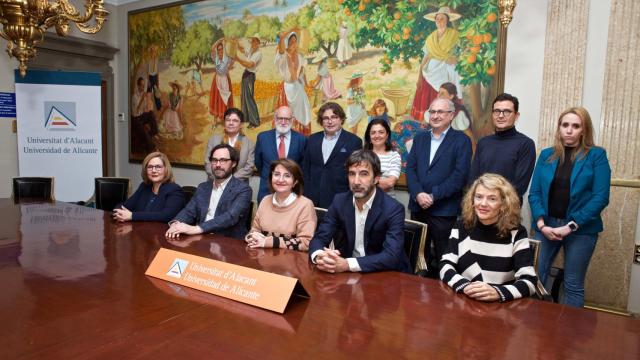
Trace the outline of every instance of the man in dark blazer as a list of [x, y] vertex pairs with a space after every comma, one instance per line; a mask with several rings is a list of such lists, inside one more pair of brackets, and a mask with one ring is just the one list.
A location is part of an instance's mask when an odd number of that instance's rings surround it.
[[352, 152], [362, 148], [362, 140], [355, 135], [343, 129], [342, 126], [346, 118], [344, 110], [337, 103], [329, 102], [321, 106], [318, 112], [317, 120], [324, 130], [311, 135], [308, 140], [303, 159], [303, 167], [305, 196], [312, 200], [316, 207], [328, 208], [331, 204], [335, 194], [348, 191], [349, 187], [344, 166], [346, 160]]
[[[446, 250], [451, 230], [460, 211], [460, 205], [463, 189], [466, 183], [469, 172], [472, 153], [470, 139], [463, 133], [450, 127], [455, 109], [453, 102], [446, 99], [436, 99], [431, 104], [425, 117], [429, 117], [430, 130], [419, 133], [414, 137], [413, 145], [407, 159], [406, 176], [410, 196], [409, 205], [412, 219], [428, 224], [427, 243], [425, 249], [425, 253], [430, 271], [429, 275], [437, 278], [437, 263]], [[433, 242], [435, 254], [429, 253]]]
[[[332, 273], [349, 271], [354, 272], [369, 272], [390, 270], [410, 272], [410, 266], [404, 250], [404, 207], [376, 186], [381, 175], [380, 164], [377, 155], [370, 150], [359, 150], [352, 153], [346, 161], [350, 191], [336, 195], [310, 243], [309, 253], [312, 262], [317, 264], [318, 269]], [[342, 233], [343, 242], [335, 244], [335, 249], [327, 248], [338, 231]]]
[[210, 164], [214, 177], [214, 181], [207, 181], [199, 184], [195, 194], [187, 205], [170, 223], [170, 227], [166, 234], [169, 238], [177, 237], [181, 234], [191, 235], [205, 233], [215, 233], [234, 238], [243, 239], [247, 232], [246, 219], [251, 200], [252, 191], [247, 183], [232, 176], [238, 163], [239, 155], [235, 148], [227, 144], [217, 144], [210, 153]]
[[260, 175], [260, 184], [257, 199], [258, 205], [264, 197], [269, 194], [269, 175], [271, 162], [282, 157], [293, 160], [301, 166], [306, 145], [307, 139], [301, 134], [291, 129], [293, 120], [293, 115], [291, 109], [287, 106], [282, 106], [276, 110], [274, 117], [275, 125], [275, 129], [265, 131], [258, 134], [255, 150], [255, 165]]

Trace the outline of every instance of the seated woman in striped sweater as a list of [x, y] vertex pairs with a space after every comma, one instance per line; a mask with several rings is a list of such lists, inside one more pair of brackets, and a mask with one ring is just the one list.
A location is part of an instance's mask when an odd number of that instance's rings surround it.
[[481, 301], [507, 301], [535, 294], [536, 274], [532, 264], [532, 256], [526, 229], [521, 225], [520, 206], [518, 195], [514, 188], [504, 177], [494, 174], [484, 174], [473, 183], [463, 198], [461, 219], [452, 230], [450, 239], [449, 248], [440, 261], [440, 278], [458, 293], [463, 293], [473, 299]]

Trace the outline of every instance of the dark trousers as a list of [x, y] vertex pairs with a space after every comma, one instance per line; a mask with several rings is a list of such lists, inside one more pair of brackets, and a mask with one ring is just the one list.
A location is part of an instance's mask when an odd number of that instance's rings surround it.
[[451, 230], [455, 224], [457, 216], [436, 216], [428, 214], [427, 211], [420, 211], [418, 212], [413, 212], [411, 216], [412, 220], [418, 221], [427, 224], [427, 238], [425, 246], [425, 258], [427, 262], [428, 270], [427, 277], [438, 278], [438, 264], [443, 254], [447, 251]]
[[260, 125], [260, 118], [258, 110], [257, 105], [254, 99], [254, 85], [256, 77], [255, 73], [245, 70], [243, 73], [241, 83], [242, 90], [241, 95], [241, 103], [242, 111], [250, 125], [256, 127]]

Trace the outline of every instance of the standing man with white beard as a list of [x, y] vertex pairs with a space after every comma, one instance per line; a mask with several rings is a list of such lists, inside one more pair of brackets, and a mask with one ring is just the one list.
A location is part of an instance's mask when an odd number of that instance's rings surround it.
[[269, 172], [271, 162], [280, 158], [287, 158], [293, 160], [301, 165], [306, 145], [307, 139], [301, 134], [291, 129], [294, 119], [292, 111], [288, 106], [282, 106], [276, 110], [274, 115], [275, 129], [265, 131], [258, 134], [255, 150], [255, 165], [260, 175], [260, 182], [257, 203], [261, 202], [262, 198], [269, 194]]

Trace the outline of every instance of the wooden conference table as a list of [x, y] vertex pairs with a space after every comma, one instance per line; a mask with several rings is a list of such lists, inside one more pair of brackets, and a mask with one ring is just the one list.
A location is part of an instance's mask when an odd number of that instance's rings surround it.
[[[168, 225], [157, 223], [116, 224], [103, 211], [62, 203], [25, 203], [16, 205], [10, 199], [0, 199], [0, 212], [3, 222], [0, 232], [0, 358], [44, 358], [48, 359], [113, 358], [195, 359], [208, 358], [384, 358], [461, 358], [638, 359], [640, 355], [640, 320], [527, 299], [504, 304], [474, 302], [454, 293], [441, 282], [393, 272], [369, 274], [325, 274], [311, 267], [305, 253], [269, 249], [256, 251], [248, 250], [241, 241], [210, 235], [189, 237], [169, 242], [163, 237]], [[144, 276], [146, 268], [160, 247], [168, 248], [298, 278], [309, 293], [310, 299], [293, 301], [282, 315]]]

